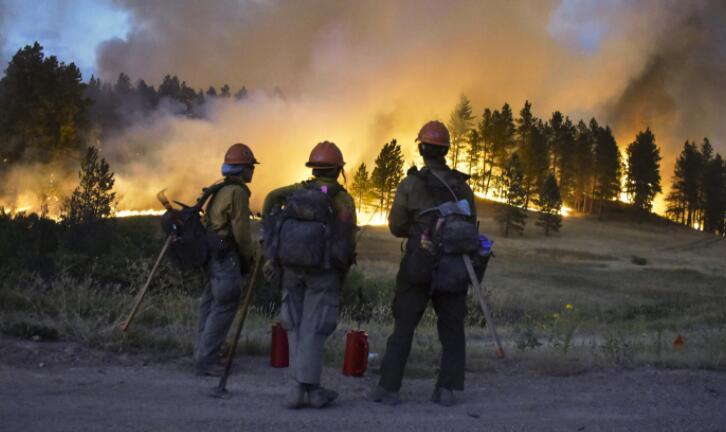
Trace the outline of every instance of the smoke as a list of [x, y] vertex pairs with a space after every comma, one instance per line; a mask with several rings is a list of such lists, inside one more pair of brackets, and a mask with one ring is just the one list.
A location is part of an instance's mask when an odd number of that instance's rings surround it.
[[[416, 158], [413, 140], [419, 126], [434, 117], [445, 121], [461, 93], [471, 97], [475, 114], [508, 101], [517, 112], [527, 98], [534, 103], [535, 114], [546, 119], [556, 108], [576, 119], [594, 116], [612, 125], [623, 148], [640, 128], [652, 127], [665, 156], [661, 171], [666, 184], [672, 170], [672, 159], [686, 138], [697, 139], [708, 134], [718, 151], [725, 152], [726, 130], [719, 117], [723, 117], [725, 48], [722, 1], [594, 0], [502, 1], [372, 0], [363, 2], [324, 0], [293, 2], [269, 0], [169, 1], [118, 0], [116, 5], [130, 13], [131, 28], [125, 39], [109, 39], [97, 48], [98, 68], [102, 78], [113, 81], [121, 71], [157, 84], [165, 74], [175, 74], [195, 88], [228, 83], [235, 90], [244, 85], [252, 92], [242, 103], [223, 98], [206, 103], [205, 119], [191, 119], [163, 113], [136, 123], [101, 145], [117, 174], [122, 207], [150, 207], [158, 190], [168, 186], [173, 197], [190, 201], [202, 187], [218, 178], [220, 161], [227, 147], [234, 142], [247, 142], [262, 162], [253, 180], [253, 205], [258, 208], [266, 191], [308, 176], [303, 164], [314, 143], [329, 139], [341, 145], [350, 171], [361, 161], [371, 162], [381, 145], [395, 136], [403, 146], [408, 161]], [[277, 86], [286, 94], [284, 99], [273, 96]]]

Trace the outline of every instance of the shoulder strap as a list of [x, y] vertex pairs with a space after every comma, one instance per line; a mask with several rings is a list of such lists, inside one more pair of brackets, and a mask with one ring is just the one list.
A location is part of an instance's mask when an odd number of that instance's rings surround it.
[[223, 180], [215, 183], [209, 186], [202, 189], [202, 194], [197, 200], [193, 208], [199, 210], [204, 206], [207, 201], [221, 189], [225, 186], [233, 183], [229, 182], [226, 178]]
[[430, 173], [442, 184], [446, 187], [446, 188], [451, 194], [454, 200], [454, 201], [458, 201], [459, 199], [455, 192], [454, 191], [449, 185], [449, 184], [444, 181], [434, 170], [429, 170]]

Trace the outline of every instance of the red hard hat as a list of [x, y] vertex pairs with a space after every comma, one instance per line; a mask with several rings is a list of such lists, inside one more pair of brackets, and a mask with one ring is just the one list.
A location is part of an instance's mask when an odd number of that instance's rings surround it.
[[225, 155], [224, 163], [231, 165], [238, 165], [257, 164], [260, 163], [256, 160], [252, 151], [247, 145], [240, 143], [236, 143], [229, 147]]
[[445, 125], [439, 121], [434, 120], [426, 123], [420, 130], [416, 140], [422, 143], [438, 146], [450, 147], [450, 137], [449, 132]]
[[312, 150], [308, 161], [306, 164], [307, 167], [316, 168], [322, 168], [343, 167], [344, 163], [342, 152], [334, 143], [328, 141], [324, 141], [317, 144]]

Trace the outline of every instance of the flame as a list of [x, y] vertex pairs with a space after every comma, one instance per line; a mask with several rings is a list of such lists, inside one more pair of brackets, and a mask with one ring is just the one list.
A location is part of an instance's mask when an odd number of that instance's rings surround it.
[[373, 211], [360, 209], [357, 212], [357, 220], [359, 226], [385, 226], [388, 224], [387, 213], [376, 210]]
[[[506, 204], [506, 200], [503, 198], [496, 195], [491, 190], [486, 194], [479, 192], [475, 192], [474, 195], [478, 198], [487, 200], [501, 203]], [[563, 205], [558, 213], [563, 217], [570, 217], [574, 210], [571, 208]]]
[[141, 210], [118, 210], [113, 214], [117, 218], [135, 217], [142, 216], [160, 216], [164, 214], [166, 210], [146, 209]]

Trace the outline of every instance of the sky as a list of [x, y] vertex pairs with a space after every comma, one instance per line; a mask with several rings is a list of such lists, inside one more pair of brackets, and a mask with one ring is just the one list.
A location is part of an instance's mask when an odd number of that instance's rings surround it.
[[[150, 121], [139, 122], [102, 144], [114, 167], [124, 205], [133, 207], [154, 205], [153, 193], [166, 186], [172, 193], [194, 195], [177, 185], [193, 183], [202, 186], [215, 180], [219, 155], [234, 141], [247, 142], [264, 163], [258, 171], [256, 203], [273, 186], [298, 179], [306, 173], [300, 162], [315, 143], [329, 138], [342, 147], [351, 170], [361, 162], [371, 163], [379, 146], [395, 137], [403, 146], [407, 161], [416, 158], [413, 140], [420, 125], [431, 118], [446, 121], [461, 93], [471, 98], [475, 115], [509, 101], [516, 115], [526, 99], [532, 102], [534, 114], [545, 119], [556, 109], [576, 120], [594, 117], [612, 127], [622, 151], [639, 131], [651, 126], [663, 155], [661, 177], [667, 189], [676, 157], [686, 138], [700, 143], [706, 135], [720, 153], [726, 154], [726, 124], [723, 120], [726, 95], [726, 3], [722, 0], [455, 0], [280, 1], [276, 0], [74, 0], [0, 0], [0, 55], [5, 63], [20, 46], [39, 40], [48, 53], [78, 64], [86, 80], [92, 74], [113, 82], [121, 72], [157, 85], [166, 74], [176, 74], [195, 89], [228, 83], [234, 91], [244, 85], [251, 91], [245, 103], [210, 102], [205, 119], [188, 119], [162, 114]], [[276, 87], [283, 89], [285, 101], [272, 96]]]
[[4, 66], [16, 51], [26, 45], [39, 41], [44, 47], [47, 54], [55, 55], [60, 59], [68, 63], [73, 62], [79, 67], [85, 80], [96, 72], [96, 49], [101, 42], [116, 37], [123, 38], [129, 30], [130, 22], [128, 12], [114, 5], [111, 1], [99, 0], [0, 0], [0, 59]]

